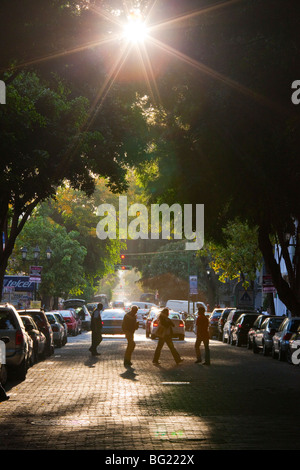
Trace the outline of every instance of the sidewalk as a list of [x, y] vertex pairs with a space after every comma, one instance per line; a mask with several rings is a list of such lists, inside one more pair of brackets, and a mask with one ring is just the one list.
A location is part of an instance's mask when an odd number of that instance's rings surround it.
[[[299, 415], [294, 418], [284, 412], [286, 408], [285, 400], [278, 409], [284, 393], [281, 389], [272, 397], [278, 408], [275, 414], [272, 403], [264, 409], [264, 402], [270, 399], [266, 395], [266, 387], [276, 379], [274, 372], [258, 391], [248, 390], [249, 396], [245, 403], [244, 397], [247, 386], [258, 387], [250, 377], [255, 361], [257, 367], [266, 367], [265, 358], [255, 356], [245, 349], [233, 348], [217, 341], [211, 342], [212, 364], [209, 368], [194, 363], [194, 339], [174, 343], [184, 358], [183, 364], [175, 365], [170, 353], [165, 345], [161, 357], [161, 367], [156, 367], [151, 363], [156, 342], [139, 337], [133, 357], [133, 369], [124, 369], [123, 356], [126, 345], [125, 339], [118, 337], [106, 337], [98, 349], [102, 355], [93, 358], [88, 351], [91, 335], [87, 332], [71, 340], [65, 347], [55, 350], [55, 355], [29, 369], [26, 380], [7, 391], [11, 397], [8, 402], [0, 403], [0, 449], [87, 450], [204, 450], [274, 449], [279, 447], [269, 431], [280, 428], [281, 449], [299, 448], [296, 437], [292, 443], [291, 436], [298, 436]], [[284, 364], [270, 362], [272, 370], [280, 366], [289, 379], [289, 408], [293, 401], [298, 404], [299, 371]], [[250, 366], [248, 371], [238, 366], [236, 353]]]

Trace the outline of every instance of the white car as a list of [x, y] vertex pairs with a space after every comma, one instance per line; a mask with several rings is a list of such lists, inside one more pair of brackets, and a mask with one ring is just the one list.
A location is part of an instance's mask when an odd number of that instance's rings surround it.
[[[172, 327], [172, 338], [177, 338], [180, 340], [184, 340], [185, 336], [185, 324], [182, 318], [182, 316], [179, 312], [171, 311], [170, 309], [169, 313], [169, 317], [168, 318], [174, 323], [174, 327]], [[151, 339], [156, 339], [156, 335], [155, 333], [157, 329], [158, 325], [158, 317], [156, 317], [156, 318], [152, 320], [150, 327], [150, 335]]]

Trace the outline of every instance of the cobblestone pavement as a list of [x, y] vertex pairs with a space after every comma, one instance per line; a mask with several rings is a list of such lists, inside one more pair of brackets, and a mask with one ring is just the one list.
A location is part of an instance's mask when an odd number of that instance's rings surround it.
[[300, 368], [260, 355], [255, 355], [246, 349], [227, 345], [217, 341], [211, 341], [211, 367], [194, 363], [194, 333], [188, 333], [185, 341], [173, 341], [185, 361], [176, 366], [167, 347], [163, 349], [159, 368], [151, 363], [156, 342], [145, 338], [144, 330], [140, 329], [136, 335], [136, 349], [133, 355], [133, 369], [124, 369], [123, 356], [127, 341], [122, 337], [105, 337], [99, 349], [101, 356], [93, 358], [88, 351], [90, 344], [90, 332], [85, 332], [74, 338], [70, 338], [68, 344], [60, 349], [55, 349], [55, 354], [30, 368], [25, 381], [18, 383], [8, 383], [6, 388], [11, 400], [0, 404], [0, 449], [53, 450], [151, 450], [155, 451], [212, 450], [300, 450], [299, 435], [299, 402]]

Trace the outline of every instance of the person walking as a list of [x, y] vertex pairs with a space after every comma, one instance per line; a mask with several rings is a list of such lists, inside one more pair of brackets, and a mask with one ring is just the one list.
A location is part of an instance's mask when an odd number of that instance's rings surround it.
[[172, 328], [174, 325], [172, 321], [169, 317], [169, 308], [164, 308], [161, 312], [158, 319], [158, 326], [155, 334], [159, 337], [158, 343], [155, 351], [153, 360], [153, 364], [157, 365], [161, 363], [159, 361], [161, 351], [165, 343], [166, 343], [169, 348], [176, 363], [177, 364], [183, 361], [178, 352], [174, 346], [172, 339]]
[[205, 315], [205, 309], [202, 305], [198, 305], [198, 315], [196, 321], [196, 335], [195, 350], [197, 359], [195, 363], [201, 363], [201, 352], [200, 348], [202, 341], [205, 348], [205, 362], [202, 364], [210, 365], [210, 361], [209, 338], [209, 323], [208, 319]]
[[92, 337], [91, 346], [89, 350], [93, 356], [96, 356], [102, 354], [97, 352], [97, 348], [100, 343], [101, 343], [102, 339], [102, 323], [101, 312], [103, 309], [103, 304], [99, 302], [97, 306], [94, 310], [91, 315], [91, 325]]
[[139, 324], [137, 320], [137, 316], [138, 306], [133, 305], [130, 311], [125, 314], [122, 325], [122, 328], [125, 334], [127, 341], [127, 346], [124, 357], [124, 366], [129, 367], [132, 365], [131, 358], [133, 352], [135, 348], [136, 344], [134, 340], [134, 332], [139, 328]]

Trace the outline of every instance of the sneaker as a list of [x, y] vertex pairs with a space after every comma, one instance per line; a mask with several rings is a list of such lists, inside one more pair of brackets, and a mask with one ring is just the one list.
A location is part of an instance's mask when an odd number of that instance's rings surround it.
[[184, 360], [185, 359], [181, 358], [177, 361], [175, 362], [178, 364], [179, 364], [183, 362]]
[[161, 364], [160, 361], [152, 361], [154, 365], [160, 365]]

